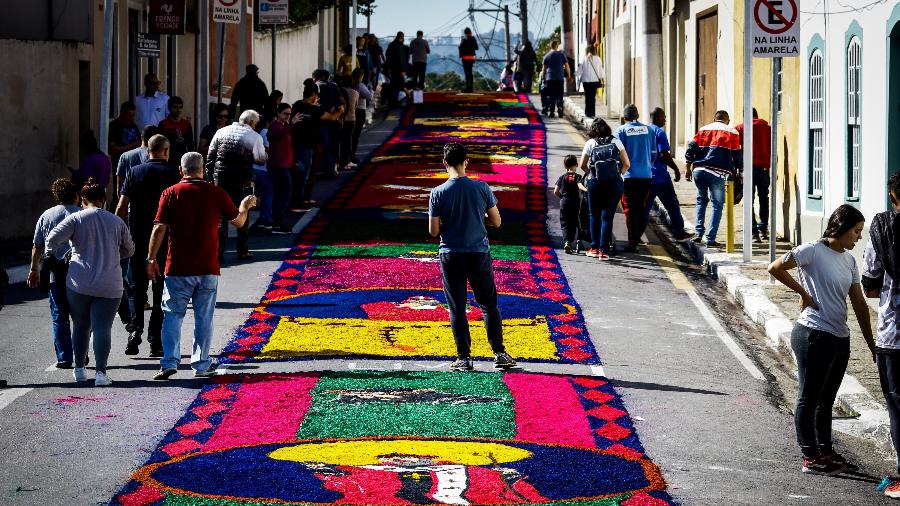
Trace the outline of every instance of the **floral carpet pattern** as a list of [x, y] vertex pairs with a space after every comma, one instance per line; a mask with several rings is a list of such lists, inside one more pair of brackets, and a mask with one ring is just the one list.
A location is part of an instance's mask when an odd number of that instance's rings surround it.
[[[523, 372], [457, 373], [431, 370], [324, 372], [222, 375], [205, 385], [189, 409], [110, 503], [125, 506], [189, 505], [362, 504], [514, 504], [656, 506], [673, 504], [660, 470], [646, 455], [620, 396], [604, 377]], [[504, 226], [490, 233], [507, 350], [522, 363], [599, 364], [599, 359], [546, 232], [546, 136], [542, 122], [523, 94], [426, 94], [426, 104], [407, 107], [396, 131], [302, 233], [260, 302], [222, 354], [222, 363], [372, 358], [449, 360], [455, 354], [434, 242], [427, 237], [427, 192], [446, 178], [440, 148], [448, 141], [466, 142], [470, 155], [469, 176], [488, 182], [498, 198]], [[473, 356], [486, 360], [492, 358], [480, 320], [482, 316], [473, 299], [467, 313], [473, 333]]]

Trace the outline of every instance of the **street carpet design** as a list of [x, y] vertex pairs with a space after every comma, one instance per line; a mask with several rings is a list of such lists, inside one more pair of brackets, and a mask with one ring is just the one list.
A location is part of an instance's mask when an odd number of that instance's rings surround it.
[[[110, 504], [125, 506], [237, 506], [339, 504], [523, 504], [617, 506], [659, 506], [673, 504], [660, 471], [645, 453], [623, 402], [606, 378], [522, 372], [458, 373], [431, 370], [324, 372], [219, 375], [211, 380]], [[441, 146], [452, 139], [467, 142], [471, 153], [470, 175], [489, 182], [500, 201], [503, 227], [491, 234], [507, 349], [522, 362], [600, 363], [546, 233], [545, 129], [524, 95], [426, 94], [426, 104], [407, 108], [397, 130], [299, 238], [263, 298], [223, 353], [222, 361], [239, 362], [340, 358], [449, 359], [454, 353], [434, 245], [425, 234], [428, 189], [442, 183]], [[478, 306], [472, 301], [467, 314], [472, 323], [474, 354], [490, 359]]]
[[[599, 364], [598, 356], [586, 332], [584, 322], [553, 250], [546, 229], [546, 131], [536, 111], [522, 96], [511, 94], [468, 95], [428, 94], [428, 103], [407, 108], [395, 131], [302, 233], [297, 243], [273, 277], [266, 294], [222, 354], [222, 363], [347, 358], [394, 358], [449, 359], [456, 356], [441, 281], [436, 242], [426, 233], [429, 190], [447, 180], [442, 161], [442, 146], [449, 141], [465, 142], [470, 152], [469, 176], [487, 182], [497, 197], [503, 221], [502, 228], [490, 232], [507, 351], [518, 359], [541, 362]], [[492, 360], [479, 309], [472, 298], [468, 317], [472, 322], [473, 357]]]

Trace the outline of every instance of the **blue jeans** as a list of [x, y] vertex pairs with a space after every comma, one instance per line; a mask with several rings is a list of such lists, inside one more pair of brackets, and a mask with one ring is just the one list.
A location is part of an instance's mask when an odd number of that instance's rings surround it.
[[693, 170], [693, 179], [698, 191], [696, 203], [696, 222], [695, 229], [699, 237], [704, 236], [705, 226], [705, 220], [707, 204], [712, 200], [712, 213], [706, 239], [708, 241], [715, 241], [724, 206], [725, 196], [725, 179], [704, 170]]
[[295, 155], [297, 172], [294, 176], [294, 196], [293, 200], [302, 204], [308, 192], [307, 186], [309, 182], [309, 178], [312, 173], [315, 151], [312, 147], [305, 149], [300, 149], [295, 151]]
[[254, 168], [253, 175], [255, 189], [255, 193], [258, 199], [258, 204], [259, 215], [257, 223], [268, 225], [273, 224], [273, 185], [266, 168], [262, 170]]
[[291, 198], [293, 183], [292, 168], [268, 168], [268, 175], [273, 189], [272, 210], [272, 223], [277, 227], [284, 226], [283, 220], [285, 212], [287, 211]]
[[162, 342], [164, 355], [160, 362], [162, 369], [177, 368], [180, 362], [182, 324], [186, 313], [188, 302], [192, 300], [195, 323], [194, 336], [191, 359], [191, 367], [196, 371], [206, 371], [210, 366], [209, 350], [213, 331], [213, 319], [217, 293], [218, 275], [204, 275], [202, 276], [167, 276], [164, 281], [165, 287], [162, 303], [164, 315], [162, 331]]
[[96, 370], [105, 373], [111, 346], [111, 330], [121, 298], [110, 298], [96, 297], [80, 293], [68, 288], [67, 295], [73, 323], [73, 331], [72, 336], [75, 367], [82, 369], [85, 365], [89, 343], [93, 334], [93, 347]]
[[49, 300], [51, 315], [54, 344], [57, 362], [73, 362], [73, 348], [70, 321], [70, 316], [69, 307], [66, 295], [66, 289], [65, 280], [60, 281], [55, 281], [50, 284]]
[[[665, 209], [670, 219], [671, 230], [676, 239], [681, 239], [684, 235], [684, 221], [681, 212], [679, 200], [675, 191], [673, 182], [671, 180], [663, 183], [653, 183], [648, 202], [652, 203], [655, 198], [658, 198]], [[646, 209], [646, 215], [645, 222], [649, 222], [650, 204]]]
[[623, 192], [622, 187], [622, 181], [600, 181], [592, 179], [587, 181], [589, 214], [589, 223], [591, 238], [591, 249], [598, 249], [607, 254], [611, 253], [611, 245], [613, 232], [613, 224], [618, 204]]

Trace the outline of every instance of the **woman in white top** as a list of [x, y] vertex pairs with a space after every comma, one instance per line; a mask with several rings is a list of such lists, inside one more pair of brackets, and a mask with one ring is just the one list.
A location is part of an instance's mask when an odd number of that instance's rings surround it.
[[588, 117], [594, 117], [595, 113], [596, 95], [598, 88], [603, 87], [605, 79], [605, 71], [603, 68], [601, 59], [595, 55], [595, 50], [593, 46], [587, 46], [585, 57], [578, 68], [577, 77], [583, 86], [585, 102], [585, 115]]
[[622, 142], [612, 134], [610, 126], [601, 118], [597, 118], [593, 122], [588, 133], [589, 138], [583, 149], [580, 166], [585, 173], [589, 214], [589, 225], [591, 244], [585, 255], [607, 261], [613, 252], [612, 236], [613, 222], [618, 204], [622, 196], [624, 183], [622, 176], [630, 167], [630, 161]]
[[343, 89], [346, 93], [347, 97], [347, 107], [342, 128], [341, 127], [339, 150], [339, 164], [341, 170], [348, 170], [356, 168], [358, 166], [351, 161], [351, 153], [353, 134], [356, 124], [356, 112], [360, 95], [349, 75], [344, 75], [340, 76], [336, 76], [336, 81]]
[[354, 84], [354, 88], [359, 94], [355, 115], [356, 121], [352, 135], [351, 150], [351, 162], [359, 166], [360, 162], [357, 156], [357, 151], [360, 135], [367, 121], [367, 115], [368, 101], [373, 100], [374, 96], [373, 92], [363, 83], [364, 73], [363, 68], [355, 68], [352, 74], [352, 79]]
[[[770, 265], [768, 271], [777, 279], [800, 295], [801, 313], [792, 332], [791, 345], [798, 367], [799, 387], [795, 415], [795, 426], [799, 445], [803, 455], [802, 472], [807, 473], [832, 475], [857, 468], [835, 452], [832, 446], [832, 407], [848, 364], [850, 352], [847, 299], [848, 294], [864, 337], [873, 353], [875, 349], [868, 309], [855, 259], [850, 253], [861, 236], [865, 220], [861, 212], [853, 206], [845, 204], [837, 208], [831, 216], [822, 239], [798, 246]], [[800, 277], [799, 282], [787, 271], [798, 267]]]

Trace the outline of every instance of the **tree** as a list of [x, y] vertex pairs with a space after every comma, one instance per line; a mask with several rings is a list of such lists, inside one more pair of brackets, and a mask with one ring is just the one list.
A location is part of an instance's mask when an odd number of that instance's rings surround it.
[[[462, 91], [465, 87], [465, 82], [463, 78], [459, 73], [452, 71], [441, 73], [430, 72], [426, 74], [426, 89], [430, 91]], [[499, 85], [497, 81], [484, 76], [477, 71], [473, 73], [474, 91], [495, 91]]]
[[[315, 22], [318, 18], [318, 14], [320, 10], [337, 6], [343, 8], [352, 6], [352, 0], [289, 0], [289, 17], [290, 21], [289, 25], [298, 26], [304, 26]], [[376, 6], [373, 0], [358, 0], [358, 14], [365, 16], [373, 13]]]

